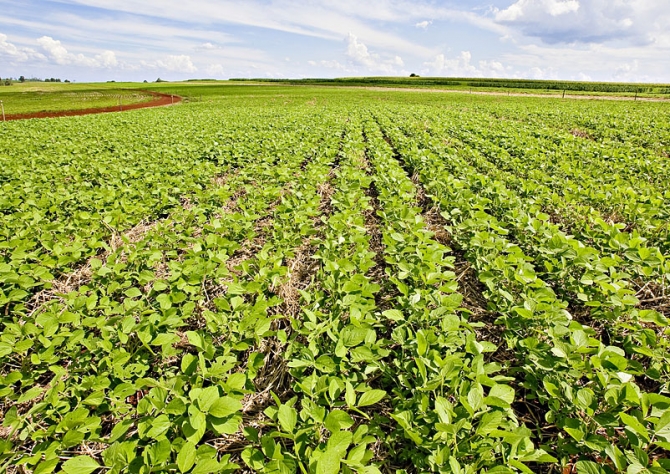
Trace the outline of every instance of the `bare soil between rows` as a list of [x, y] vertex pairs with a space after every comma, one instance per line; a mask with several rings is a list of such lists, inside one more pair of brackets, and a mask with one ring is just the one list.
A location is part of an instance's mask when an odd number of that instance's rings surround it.
[[4, 118], [8, 121], [15, 120], [22, 120], [38, 118], [53, 118], [88, 115], [105, 113], [118, 112], [148, 108], [166, 106], [176, 104], [183, 100], [181, 96], [160, 93], [152, 91], [143, 91], [142, 92], [152, 95], [153, 99], [149, 101], [131, 104], [123, 104], [115, 106], [81, 109], [53, 111], [46, 111], [18, 114], [9, 114]]

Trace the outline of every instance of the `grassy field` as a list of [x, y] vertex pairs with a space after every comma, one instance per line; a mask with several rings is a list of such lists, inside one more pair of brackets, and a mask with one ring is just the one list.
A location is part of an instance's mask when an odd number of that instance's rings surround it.
[[454, 78], [434, 77], [352, 77], [348, 78], [324, 79], [233, 79], [239, 82], [288, 84], [297, 85], [326, 85], [342, 87], [381, 87], [440, 89], [462, 91], [528, 94], [538, 94], [552, 96], [574, 95], [660, 98], [670, 98], [670, 84], [648, 84], [589, 82], [542, 80], [503, 79]]
[[89, 84], [32, 82], [20, 83], [16, 82], [9, 86], [0, 86], [0, 98], [3, 102], [6, 115], [22, 114], [38, 112], [46, 112], [110, 107], [119, 105], [146, 102], [151, 100], [154, 96], [140, 90], [143, 84], [105, 83]]
[[85, 474], [182, 472], [345, 473], [670, 473], [670, 233], [670, 112], [664, 103], [422, 93], [275, 84], [259, 86], [225, 83], [151, 83], [151, 89], [188, 98], [178, 106], [81, 117], [0, 123], [0, 472]]
[[[98, 108], [126, 105], [151, 101], [152, 97], [147, 91], [170, 93], [182, 96], [191, 101], [200, 101], [215, 97], [237, 95], [242, 87], [257, 85], [279, 88], [291, 86], [419, 89], [471, 93], [480, 93], [558, 97], [611, 97], [670, 100], [670, 85], [654, 84], [587, 83], [583, 82], [452, 78], [423, 78], [364, 77], [358, 78], [286, 80], [262, 79], [237, 79], [229, 81], [197, 80], [172, 83], [43, 83], [39, 82], [15, 83], [11, 86], [0, 86], [0, 100], [4, 101], [5, 111], [7, 115]], [[273, 94], [278, 88], [260, 92], [255, 88], [257, 94]]]

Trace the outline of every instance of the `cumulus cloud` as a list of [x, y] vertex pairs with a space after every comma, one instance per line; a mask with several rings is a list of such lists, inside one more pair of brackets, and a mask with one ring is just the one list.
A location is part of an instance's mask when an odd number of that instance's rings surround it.
[[615, 80], [620, 81], [630, 81], [639, 76], [639, 61], [635, 60], [629, 63], [624, 63], [620, 65], [615, 69], [614, 76]]
[[223, 77], [224, 75], [224, 69], [223, 65], [219, 64], [213, 64], [209, 66], [205, 69], [205, 70], [208, 75], [216, 77]]
[[307, 62], [311, 66], [317, 67], [318, 66], [329, 69], [332, 69], [344, 71], [350, 71], [347, 67], [336, 60], [325, 60], [317, 61], [311, 60]]
[[480, 61], [476, 64], [472, 64], [472, 54], [468, 51], [462, 51], [459, 55], [453, 58], [448, 58], [443, 54], [439, 54], [433, 60], [424, 63], [425, 69], [421, 73], [440, 76], [463, 77], [502, 77], [506, 76], [506, 70], [502, 63], [495, 61]]
[[33, 60], [44, 60], [46, 59], [44, 55], [30, 48], [21, 48], [8, 41], [8, 37], [4, 34], [0, 34], [0, 57], [4, 57], [10, 60], [22, 62]]
[[170, 55], [163, 60], [159, 60], [155, 62], [155, 68], [161, 69], [172, 72], [182, 72], [187, 73], [196, 72], [197, 70], [191, 59], [189, 55]]
[[565, 43], [600, 43], [613, 40], [626, 39], [641, 44], [653, 42], [655, 33], [663, 34], [664, 28], [657, 23], [657, 15], [668, 10], [657, 0], [518, 0], [507, 8], [493, 10], [494, 17], [497, 22], [520, 32], [524, 35], [539, 38], [548, 44]]
[[415, 24], [415, 27], [418, 28], [425, 29], [430, 25], [432, 24], [432, 21], [429, 21], [425, 20]]
[[526, 74], [522, 75], [527, 78], [538, 80], [554, 80], [558, 79], [558, 75], [556, 69], [552, 67], [543, 68], [537, 67], [533, 67]]
[[386, 74], [396, 74], [399, 72], [397, 68], [402, 68], [404, 63], [401, 57], [397, 55], [390, 57], [381, 57], [379, 54], [370, 52], [365, 44], [359, 41], [356, 35], [349, 33], [346, 40], [347, 44], [346, 55], [353, 64], [364, 67], [369, 71], [374, 72], [378, 72]]
[[54, 39], [48, 36], [43, 36], [36, 41], [45, 53], [48, 59], [59, 65], [71, 65], [95, 68], [109, 68], [116, 67], [118, 63], [115, 53], [109, 50], [92, 57], [81, 54], [75, 54], [71, 53], [62, 45], [60, 41]]

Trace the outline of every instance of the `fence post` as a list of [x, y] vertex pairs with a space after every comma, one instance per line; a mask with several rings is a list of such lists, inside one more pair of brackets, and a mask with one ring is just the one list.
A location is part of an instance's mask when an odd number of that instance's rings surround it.
[[175, 96], [171, 95], [171, 105], [175, 104], [174, 103], [174, 97]]
[[564, 89], [563, 93], [562, 98], [565, 98], [565, 94], [566, 92]]
[[2, 110], [2, 117], [4, 123], [6, 121], [4, 108], [4, 104], [2, 100], [0, 100], [0, 107]]

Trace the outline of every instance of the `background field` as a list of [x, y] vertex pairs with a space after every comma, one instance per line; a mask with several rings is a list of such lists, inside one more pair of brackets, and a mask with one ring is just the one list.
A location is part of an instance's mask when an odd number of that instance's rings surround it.
[[[200, 101], [207, 98], [238, 94], [240, 86], [245, 87], [256, 85], [277, 86], [301, 86], [373, 88], [427, 89], [438, 91], [499, 94], [556, 97], [631, 98], [661, 100], [670, 100], [670, 84], [637, 84], [499, 79], [376, 77], [287, 80], [273, 79], [234, 79], [229, 81], [195, 80], [178, 83], [99, 83], [93, 84], [32, 82], [14, 83], [10, 86], [0, 86], [0, 99], [4, 102], [6, 115], [52, 111], [75, 110], [116, 106], [120, 103], [127, 105], [151, 101], [152, 97], [147, 91], [165, 92], [183, 96], [190, 101]], [[270, 89], [264, 93], [275, 93], [276, 89]]]
[[150, 94], [139, 90], [141, 86], [135, 83], [131, 84], [115, 83], [99, 84], [50, 83], [34, 82], [18, 83], [0, 87], [0, 98], [3, 102], [6, 114], [10, 115], [37, 112], [72, 110], [109, 107], [120, 105], [138, 103], [149, 101], [154, 97]]
[[670, 111], [666, 103], [404, 92], [278, 84], [154, 83], [151, 89], [188, 98], [178, 106], [81, 117], [0, 123], [0, 470], [79, 473], [218, 472], [445, 472], [661, 473], [670, 470], [670, 360], [668, 342], [670, 263]]

